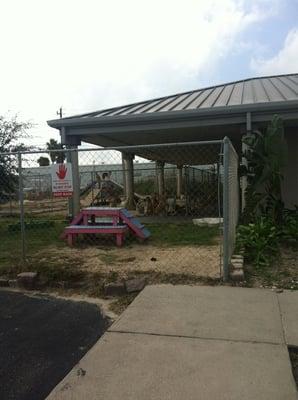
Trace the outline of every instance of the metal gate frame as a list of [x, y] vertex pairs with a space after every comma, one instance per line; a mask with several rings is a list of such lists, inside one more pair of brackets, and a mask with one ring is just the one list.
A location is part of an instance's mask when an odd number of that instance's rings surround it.
[[233, 146], [229, 138], [225, 137], [223, 141], [223, 166], [224, 170], [223, 175], [223, 279], [225, 282], [229, 280], [231, 260], [235, 248], [236, 238], [236, 232], [239, 216], [239, 208], [240, 204], [239, 197], [238, 163], [238, 155]]

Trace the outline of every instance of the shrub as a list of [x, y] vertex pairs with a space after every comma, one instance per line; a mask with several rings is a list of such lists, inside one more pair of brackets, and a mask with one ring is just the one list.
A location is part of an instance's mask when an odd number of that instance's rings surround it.
[[279, 238], [280, 234], [277, 228], [273, 223], [271, 219], [262, 216], [257, 222], [239, 226], [237, 236], [237, 246], [238, 250], [243, 250], [246, 259], [257, 267], [269, 266], [273, 258], [279, 251]]
[[284, 210], [283, 220], [283, 224], [281, 228], [281, 239], [284, 244], [292, 246], [297, 249], [298, 243], [298, 209], [297, 205], [295, 210]]

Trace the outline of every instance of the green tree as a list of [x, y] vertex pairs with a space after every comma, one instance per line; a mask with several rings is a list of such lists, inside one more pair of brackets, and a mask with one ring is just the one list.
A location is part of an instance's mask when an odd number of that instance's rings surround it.
[[50, 165], [50, 161], [49, 161], [48, 157], [45, 157], [41, 156], [37, 161], [39, 165], [39, 166], [43, 167], [41, 166], [48, 166]]
[[66, 157], [65, 153], [63, 152], [58, 152], [54, 150], [59, 150], [63, 149], [63, 147], [58, 141], [54, 139], [50, 139], [49, 142], [46, 143], [47, 150], [49, 150], [49, 155], [52, 162], [53, 163], [63, 163]]
[[28, 129], [32, 127], [32, 123], [19, 121], [17, 115], [11, 116], [13, 117], [0, 116], [0, 196], [4, 198], [6, 194], [14, 193], [18, 182], [17, 173], [17, 156], [8, 153], [19, 151], [26, 150], [30, 148], [20, 141], [28, 136]]

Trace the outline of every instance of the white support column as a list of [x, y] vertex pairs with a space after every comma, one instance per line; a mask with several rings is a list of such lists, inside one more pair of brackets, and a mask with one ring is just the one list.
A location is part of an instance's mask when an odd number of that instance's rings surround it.
[[166, 164], [162, 161], [156, 161], [156, 169], [157, 183], [158, 193], [161, 197], [165, 192], [165, 188], [164, 175], [164, 164]]
[[177, 194], [177, 199], [180, 199], [182, 195], [182, 182], [183, 170], [183, 166], [181, 165], [177, 165], [177, 191], [176, 196]]
[[73, 192], [73, 194], [71, 198], [69, 198], [68, 203], [68, 213], [69, 217], [73, 218], [79, 213], [80, 209], [80, 181], [79, 170], [78, 155], [77, 146], [75, 145], [67, 145], [67, 149], [71, 150], [73, 151], [67, 151], [66, 149], [66, 158], [67, 162], [71, 163], [72, 167]]
[[129, 209], [135, 209], [134, 194], [134, 174], [133, 165], [134, 155], [130, 153], [124, 153], [123, 151], [122, 155], [122, 159], [124, 171], [124, 189], [126, 200], [126, 207]]
[[[73, 217], [79, 213], [80, 209], [80, 181], [79, 168], [78, 151], [78, 147], [81, 143], [80, 137], [76, 136], [75, 137], [67, 135], [67, 131], [65, 127], [61, 127], [60, 130], [61, 141], [61, 145], [65, 146], [66, 161], [72, 164], [73, 193], [72, 197], [68, 199], [68, 211], [69, 217]], [[73, 151], [67, 151], [68, 149]]]
[[125, 200], [126, 198], [127, 193], [126, 186], [126, 178], [125, 167], [124, 158], [124, 154], [125, 153], [121, 152], [122, 161], [122, 165], [123, 181], [123, 193]]

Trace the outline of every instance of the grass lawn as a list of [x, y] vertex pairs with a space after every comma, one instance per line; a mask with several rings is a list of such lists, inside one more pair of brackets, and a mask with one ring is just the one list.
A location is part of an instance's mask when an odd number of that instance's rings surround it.
[[199, 227], [188, 222], [184, 224], [147, 224], [146, 226], [151, 233], [150, 243], [159, 246], [168, 246], [191, 245], [212, 245], [216, 244], [216, 240], [219, 235], [219, 227]]
[[[25, 240], [26, 256], [33, 256], [38, 251], [50, 245], [64, 246], [64, 244], [60, 238], [60, 234], [61, 234], [66, 223], [62, 220], [50, 220], [43, 218], [37, 218], [31, 219], [26, 219]], [[22, 244], [19, 220], [18, 218], [0, 218], [0, 272], [7, 269], [12, 265], [19, 265], [21, 262], [21, 252]]]
[[[199, 227], [187, 222], [184, 224], [167, 224], [163, 223], [145, 224], [151, 233], [149, 241], [151, 245], [159, 247], [172, 246], [201, 245], [205, 246], [218, 244], [218, 240], [219, 228]], [[61, 248], [65, 247], [66, 243], [60, 237], [64, 227], [68, 224], [62, 217], [52, 216], [48, 217], [42, 217], [26, 218], [25, 239], [26, 257], [31, 261], [37, 260], [36, 253], [41, 250], [45, 250], [49, 246], [53, 246]], [[19, 220], [18, 218], [0, 218], [0, 274], [7, 273], [12, 266], [21, 268], [21, 249], [22, 245]], [[90, 244], [92, 247], [92, 242], [81, 241], [81, 244], [85, 246]], [[132, 238], [132, 242], [127, 243], [138, 246], [138, 242]], [[94, 245], [103, 245], [100, 240]], [[109, 255], [107, 252], [107, 261], [109, 261]]]

